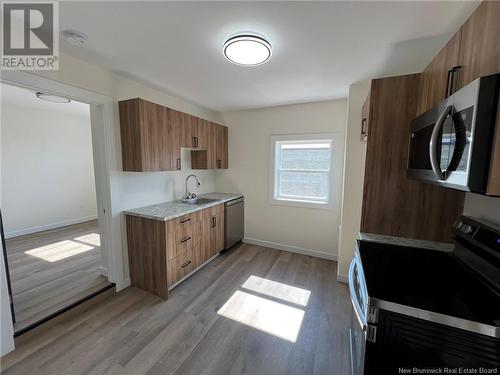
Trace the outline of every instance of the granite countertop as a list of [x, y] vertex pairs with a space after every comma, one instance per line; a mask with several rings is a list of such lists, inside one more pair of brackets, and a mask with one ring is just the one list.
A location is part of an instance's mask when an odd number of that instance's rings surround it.
[[190, 204], [184, 203], [180, 200], [171, 201], [142, 207], [126, 210], [122, 212], [126, 215], [136, 216], [161, 221], [167, 221], [178, 217], [214, 206], [244, 196], [241, 194], [227, 193], [213, 192], [215, 193], [202, 194], [197, 197], [201, 198], [214, 199], [215, 201], [203, 204]]
[[381, 243], [385, 243], [393, 245], [411, 247], [442, 251], [451, 252], [455, 244], [415, 239], [386, 235], [366, 233], [359, 233], [358, 238], [361, 240]]

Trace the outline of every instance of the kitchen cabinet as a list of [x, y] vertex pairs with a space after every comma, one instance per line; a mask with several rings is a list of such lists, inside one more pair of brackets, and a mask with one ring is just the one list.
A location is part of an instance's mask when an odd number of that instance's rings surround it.
[[[420, 78], [417, 115], [433, 107], [446, 97], [447, 85], [449, 81], [453, 92], [463, 87], [472, 81], [482, 76], [493, 74], [500, 72], [500, 21], [500, 3], [492, 1], [483, 1], [470, 17], [424, 70], [421, 74]], [[487, 195], [500, 195], [500, 111], [497, 111], [496, 129], [493, 138], [488, 180], [486, 190]], [[447, 73], [455, 67], [457, 67], [449, 78]], [[500, 97], [497, 107], [500, 108]]]
[[179, 124], [178, 117], [172, 110], [144, 100], [137, 98], [119, 102], [123, 170], [140, 172], [147, 171], [157, 171], [180, 170]]
[[217, 125], [216, 149], [216, 169], [228, 169], [228, 128], [221, 125]]
[[126, 216], [127, 238], [130, 276], [132, 285], [165, 298], [168, 298], [168, 291], [171, 287], [182, 279], [195, 271], [208, 260], [224, 249], [224, 204], [220, 204], [166, 221], [162, 221], [129, 215]]
[[196, 140], [193, 135], [192, 128], [192, 122], [196, 119], [192, 116], [183, 112], [179, 112], [180, 131], [179, 134], [180, 139], [179, 140], [180, 147], [191, 148], [196, 148]]
[[[461, 88], [479, 77], [496, 73], [500, 73], [500, 2], [488, 1], [483, 1], [462, 27], [462, 35], [459, 64], [461, 68], [458, 72], [458, 88]], [[493, 139], [493, 146], [492, 146], [488, 181], [486, 191], [486, 195], [500, 195], [500, 97], [498, 101], [496, 127]]]
[[460, 69], [458, 72], [457, 88], [460, 88], [479, 77], [500, 72], [500, 3], [493, 1], [483, 1], [471, 16], [464, 24], [461, 29], [460, 57], [459, 60]]
[[447, 92], [448, 76], [451, 81], [451, 70], [459, 65], [459, 55], [462, 31], [460, 29], [448, 42], [434, 58], [431, 62], [420, 75], [420, 78], [418, 90], [417, 115], [422, 113], [435, 106], [447, 96]]
[[204, 262], [223, 250], [224, 246], [224, 205], [219, 205], [203, 210], [203, 249], [202, 262]]
[[228, 167], [227, 138], [227, 127], [169, 108], [138, 98], [119, 102], [123, 170], [140, 172], [151, 171], [169, 171], [181, 169], [181, 147], [192, 148], [192, 169], [219, 169]]
[[446, 242], [452, 242], [452, 223], [462, 214], [465, 195], [463, 192], [408, 179], [406, 175], [409, 139], [409, 123], [416, 115], [416, 100], [419, 78], [419, 74], [413, 74], [372, 80], [369, 107], [369, 119], [362, 211], [361, 232]]
[[208, 123], [205, 134], [206, 139], [205, 150], [191, 150], [192, 158], [192, 169], [228, 169], [228, 131], [227, 127], [214, 123]]

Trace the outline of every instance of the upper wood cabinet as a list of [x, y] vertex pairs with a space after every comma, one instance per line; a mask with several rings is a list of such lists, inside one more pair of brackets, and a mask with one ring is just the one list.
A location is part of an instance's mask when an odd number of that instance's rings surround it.
[[451, 242], [453, 237], [452, 230], [453, 221], [461, 215], [465, 194], [462, 192], [408, 179], [406, 175], [409, 137], [409, 124], [416, 114], [416, 99], [419, 82], [419, 74], [414, 74], [373, 80], [371, 86], [369, 106], [369, 121], [361, 225], [361, 232], [438, 241]]
[[181, 147], [192, 148], [192, 169], [208, 169], [227, 168], [228, 164], [227, 157], [227, 128], [200, 118], [138, 98], [119, 102], [120, 123], [122, 148], [123, 171], [168, 171], [181, 169]]
[[192, 158], [192, 169], [228, 169], [228, 128], [224, 126], [213, 123], [208, 123], [205, 137], [206, 141], [205, 150], [191, 150]]
[[459, 63], [460, 67], [458, 73], [457, 88], [460, 88], [479, 77], [500, 72], [500, 2], [490, 1], [483, 1], [476, 10], [461, 28], [461, 42]]
[[[458, 90], [481, 76], [500, 73], [500, 13], [500, 2], [490, 1], [483, 1], [461, 28], [423, 71], [420, 78], [417, 114], [420, 114], [433, 107], [446, 97], [447, 82], [452, 85], [452, 91]], [[500, 195], [500, 97], [499, 99], [497, 113], [496, 127], [493, 139], [486, 194], [491, 195]], [[448, 80], [448, 73], [453, 67], [458, 67]]]
[[[445, 46], [435, 57], [420, 75], [420, 79], [418, 93], [419, 91], [417, 106], [417, 115], [422, 113], [435, 106], [446, 97], [447, 86], [449, 73], [453, 68], [459, 65], [459, 58], [461, 35], [460, 29], [448, 42]], [[450, 73], [450, 80], [452, 78]]]
[[170, 109], [138, 98], [119, 102], [123, 171], [160, 171], [177, 170], [181, 169], [180, 162], [179, 127], [178, 116]]
[[228, 169], [228, 128], [224, 126], [217, 125], [216, 150], [216, 168], [221, 169]]

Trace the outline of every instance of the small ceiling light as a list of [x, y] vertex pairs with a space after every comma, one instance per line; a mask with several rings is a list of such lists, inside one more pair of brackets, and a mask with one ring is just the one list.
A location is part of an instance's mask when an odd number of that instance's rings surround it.
[[270, 59], [272, 52], [271, 44], [261, 37], [249, 34], [241, 34], [232, 37], [225, 42], [223, 51], [226, 58], [234, 64], [248, 66], [254, 66], [262, 64]]
[[70, 103], [71, 101], [70, 99], [53, 95], [49, 94], [45, 94], [41, 92], [36, 92], [35, 94], [39, 99], [52, 102], [59, 103]]
[[62, 31], [62, 36], [70, 43], [74, 45], [80, 46], [85, 44], [88, 40], [88, 36], [85, 34], [81, 32], [76, 30], [67, 29]]

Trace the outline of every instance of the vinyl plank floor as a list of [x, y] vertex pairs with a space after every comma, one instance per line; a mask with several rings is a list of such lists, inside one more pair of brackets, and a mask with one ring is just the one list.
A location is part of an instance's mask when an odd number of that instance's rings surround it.
[[13, 238], [6, 240], [6, 245], [16, 318], [15, 332], [41, 320], [83, 298], [109, 285], [109, 281], [100, 274], [100, 238], [97, 220], [87, 222]]
[[1, 358], [2, 374], [23, 374], [35, 372], [39, 374], [217, 374], [349, 374], [348, 346], [348, 328], [350, 320], [350, 304], [346, 285], [336, 282], [336, 262], [247, 244], [242, 244], [222, 254], [174, 289], [168, 301], [132, 287], [96, 302], [76, 313], [61, 316], [52, 326], [38, 328], [16, 339], [16, 350]]

